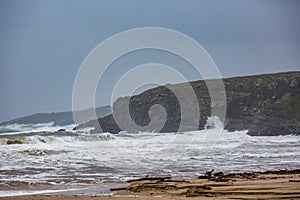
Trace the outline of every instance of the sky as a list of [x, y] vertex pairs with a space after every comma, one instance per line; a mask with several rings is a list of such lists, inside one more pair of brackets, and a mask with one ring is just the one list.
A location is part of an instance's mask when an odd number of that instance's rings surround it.
[[[161, 0], [54, 0], [0, 0], [0, 7], [0, 108], [0, 122], [14, 118], [40, 112], [53, 112], [71, 110], [72, 106], [72, 91], [76, 74], [81, 64], [90, 51], [101, 42], [113, 35], [129, 29], [143, 27], [162, 27], [179, 31], [191, 37], [203, 46], [216, 63], [222, 76], [226, 77], [286, 71], [300, 71], [300, 1], [294, 0]], [[135, 65], [150, 62], [167, 63], [171, 65], [175, 65], [187, 74], [188, 80], [195, 80], [196, 78], [183, 61], [165, 52], [145, 50], [126, 55], [113, 63], [114, 67], [108, 72], [103, 84], [97, 89], [96, 100], [96, 106], [111, 104], [111, 100], [108, 92], [124, 71]]]

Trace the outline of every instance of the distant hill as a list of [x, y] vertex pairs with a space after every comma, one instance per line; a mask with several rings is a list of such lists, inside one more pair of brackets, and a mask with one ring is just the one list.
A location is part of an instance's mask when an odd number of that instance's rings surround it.
[[[45, 123], [49, 123], [53, 122], [56, 125], [65, 125], [74, 124], [73, 116], [72, 111], [66, 111], [68, 112], [44, 113], [39, 113], [23, 117], [21, 117], [8, 121], [3, 122], [0, 124], [1, 126], [5, 125], [14, 124], [30, 124]], [[98, 118], [100, 118], [109, 115], [112, 111], [111, 106], [102, 106], [104, 107], [100, 107], [96, 108], [96, 114]], [[76, 112], [81, 112], [84, 116], [85, 110], [82, 111], [78, 111]]]
[[[290, 72], [229, 78], [223, 79], [226, 93], [226, 101], [227, 111], [225, 123], [225, 129], [232, 131], [239, 130], [249, 130], [248, 135], [280, 135], [295, 134], [300, 135], [300, 71], [298, 72]], [[163, 105], [167, 113], [167, 119], [161, 132], [177, 132], [181, 119], [180, 107], [177, 99], [171, 91], [163, 85], [156, 88], [148, 90], [138, 95], [124, 98], [130, 98], [130, 114], [135, 123], [141, 125], [147, 125], [150, 121], [148, 113], [149, 108], [155, 104], [159, 104]], [[211, 99], [204, 80], [190, 82], [197, 96], [200, 110], [199, 130], [203, 129], [206, 123], [207, 118], [211, 116]], [[75, 129], [87, 127], [96, 127], [95, 132], [106, 132], [117, 133], [121, 130], [114, 120], [113, 115], [108, 116], [79, 125]], [[119, 98], [114, 104], [114, 106], [122, 106], [123, 98]], [[173, 85], [179, 89], [184, 87], [186, 83]], [[98, 130], [96, 124], [100, 123], [102, 130]], [[126, 113], [118, 113], [118, 116], [125, 117]], [[215, 109], [223, 105], [216, 105]]]

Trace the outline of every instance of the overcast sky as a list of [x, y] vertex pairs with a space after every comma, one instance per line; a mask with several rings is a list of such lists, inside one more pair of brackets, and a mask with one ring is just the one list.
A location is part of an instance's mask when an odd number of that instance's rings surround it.
[[[173, 29], [181, 32], [193, 38], [203, 46], [215, 61], [223, 77], [300, 70], [300, 1], [294, 0], [211, 0], [204, 1], [198, 0], [150, 0], [146, 1], [140, 0], [93, 0], [86, 1], [70, 0], [0, 0], [0, 73], [1, 107], [0, 121], [8, 120], [17, 117], [39, 112], [51, 112], [71, 110], [72, 104], [72, 92], [74, 80], [81, 63], [90, 51], [99, 43], [112, 35], [132, 28], [152, 26]], [[181, 65], [181, 69], [185, 71], [185, 64], [161, 52], [144, 51], [133, 54], [119, 60], [114, 64], [127, 66], [151, 62], [164, 62]], [[110, 103], [110, 97], [97, 95], [97, 105], [106, 105]], [[117, 67], [107, 76], [107, 80], [118, 80], [113, 74], [121, 74]], [[194, 79], [191, 72], [189, 79]]]

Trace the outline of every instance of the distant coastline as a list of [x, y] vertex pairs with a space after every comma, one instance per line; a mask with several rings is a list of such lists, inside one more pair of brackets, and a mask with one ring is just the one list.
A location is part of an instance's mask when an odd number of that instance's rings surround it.
[[[53, 123], [54, 125], [58, 125], [62, 126], [72, 124], [74, 124], [73, 115], [72, 111], [68, 111], [64, 112], [60, 112], [44, 113], [39, 113], [33, 114], [28, 116], [20, 117], [7, 121], [0, 123], [0, 126], [3, 126], [13, 124], [32, 124], [49, 123]], [[100, 106], [102, 107], [98, 107], [95, 109], [97, 117], [103, 117], [108, 115], [111, 114], [112, 110], [110, 106]], [[83, 116], [87, 111], [88, 110], [84, 110], [80, 111], [75, 111], [81, 113]]]

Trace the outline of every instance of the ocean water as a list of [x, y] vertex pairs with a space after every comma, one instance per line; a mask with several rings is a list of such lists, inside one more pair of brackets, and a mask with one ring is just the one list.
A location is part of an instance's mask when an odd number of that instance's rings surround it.
[[[291, 135], [285, 136], [265, 136], [255, 137], [247, 135], [247, 131], [229, 132], [223, 129], [222, 125], [215, 117], [208, 120], [209, 128], [201, 131], [178, 133], [153, 133], [149, 132], [135, 133], [122, 132], [114, 135], [109, 133], [95, 134], [89, 134], [89, 129], [78, 132], [71, 130], [75, 125], [60, 127], [55, 126], [51, 123], [47, 124], [24, 125], [16, 124], [0, 128], [0, 196], [4, 196], [34, 192], [69, 190], [81, 188], [107, 187], [125, 182], [126, 180], [147, 175], [170, 175], [178, 177], [195, 177], [212, 169], [216, 171], [231, 172], [258, 171], [286, 169], [300, 169], [300, 136]], [[17, 141], [22, 144], [8, 144]], [[64, 128], [64, 131], [57, 131]]]

